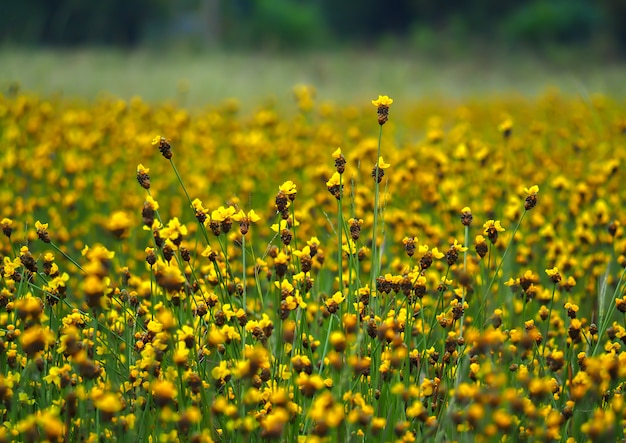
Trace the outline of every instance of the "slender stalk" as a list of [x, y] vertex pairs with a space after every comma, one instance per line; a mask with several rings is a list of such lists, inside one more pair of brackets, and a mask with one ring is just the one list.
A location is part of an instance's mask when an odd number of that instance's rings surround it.
[[377, 152], [375, 169], [374, 170], [375, 191], [374, 200], [374, 216], [372, 232], [372, 257], [370, 274], [370, 284], [373, 298], [377, 296], [376, 291], [375, 279], [379, 272], [380, 265], [379, 260], [377, 242], [377, 233], [379, 210], [379, 184], [378, 180], [379, 170], [379, 166], [378, 162], [381, 153], [382, 131], [383, 126], [379, 124], [379, 132]]
[[548, 317], [545, 329], [545, 332], [543, 336], [542, 351], [542, 356], [548, 340], [549, 327], [550, 329], [551, 313], [552, 313], [554, 300], [556, 289], [557, 284], [555, 283], [554, 283], [552, 291]]
[[85, 272], [82, 267], [72, 258], [58, 247], [54, 242], [50, 242], [49, 244], [58, 252], [62, 255], [69, 261], [76, 266], [79, 270], [85, 274], [86, 274], [86, 270]]
[[[338, 211], [338, 230], [337, 228], [338, 244], [337, 262], [338, 270], [338, 277], [339, 291], [343, 291], [343, 252], [342, 248], [343, 244], [343, 209], [342, 211], [343, 193], [342, 189], [343, 183], [343, 176], [341, 173], [340, 176], [339, 182], [340, 190], [339, 199], [337, 199]], [[350, 303], [348, 299], [348, 306]]]

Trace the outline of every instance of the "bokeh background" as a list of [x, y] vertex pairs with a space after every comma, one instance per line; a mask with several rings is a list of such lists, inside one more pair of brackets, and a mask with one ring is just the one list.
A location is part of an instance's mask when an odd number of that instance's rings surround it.
[[296, 83], [312, 84], [324, 100], [351, 101], [364, 94], [384, 92], [409, 99], [430, 95], [453, 97], [502, 93], [538, 94], [548, 86], [579, 94], [598, 92], [624, 95], [624, 61], [626, 54], [626, 0], [448, 0], [398, 0], [387, 2], [376, 0], [118, 0], [95, 2], [72, 0], [24, 0], [0, 4], [0, 83], [4, 89], [17, 87], [40, 92], [92, 98], [105, 91], [125, 99], [137, 94], [148, 100], [176, 100], [192, 106], [232, 97], [251, 103], [270, 97], [281, 101]]

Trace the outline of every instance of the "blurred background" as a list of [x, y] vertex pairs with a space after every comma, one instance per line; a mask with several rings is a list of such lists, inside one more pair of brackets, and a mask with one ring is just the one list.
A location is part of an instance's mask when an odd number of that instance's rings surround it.
[[392, 1], [368, 0], [113, 0], [95, 2], [76, 0], [26, 0], [0, 3], [0, 80], [3, 86], [20, 84], [23, 88], [91, 97], [103, 91], [126, 97], [134, 93], [157, 100], [187, 95], [186, 101], [204, 101], [232, 96], [256, 99], [288, 90], [297, 82], [313, 83], [324, 97], [351, 100], [356, 94], [382, 92], [382, 88], [412, 97], [427, 94], [458, 96], [510, 90], [530, 95], [549, 85], [572, 91], [624, 93], [623, 67], [626, 56], [626, 0], [396, 0]]

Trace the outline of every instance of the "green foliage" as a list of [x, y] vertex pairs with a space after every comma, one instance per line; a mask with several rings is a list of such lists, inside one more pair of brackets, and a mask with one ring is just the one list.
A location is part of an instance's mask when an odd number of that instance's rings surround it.
[[587, 1], [581, 0], [561, 0], [551, 1], [537, 0], [521, 7], [506, 18], [502, 23], [503, 35], [511, 41], [537, 46], [547, 43], [556, 43], [567, 44], [585, 42], [589, 42], [594, 32], [600, 26], [600, 14], [594, 5]]
[[289, 49], [315, 46], [326, 39], [327, 32], [321, 12], [316, 3], [306, 1], [274, 0], [260, 0], [255, 2], [251, 14], [242, 19], [247, 30], [238, 30], [239, 37], [234, 35], [229, 36], [236, 42], [238, 41], [249, 46], [261, 46], [273, 49]]
[[526, 2], [493, 0], [452, 0], [444, 2], [433, 0], [396, 0], [392, 4], [374, 0], [226, 0], [114, 0], [102, 2], [83, 2], [76, 0], [25, 0], [0, 3], [0, 43], [59, 46], [84, 45], [136, 46], [142, 44], [175, 46], [180, 42], [191, 42], [200, 49], [213, 46], [279, 50], [308, 49], [358, 43], [362, 47], [389, 47], [391, 43], [407, 43], [424, 51], [438, 53], [448, 50], [452, 53], [465, 52], [467, 44], [503, 42], [543, 48], [545, 44], [570, 45], [606, 43], [609, 48], [626, 48], [626, 2], [622, 0], [531, 0]]
[[165, 0], [114, 0], [99, 2], [86, 2], [67, 0], [48, 1], [44, 0], [27, 0], [23, 1], [3, 2], [0, 6], [0, 40], [23, 44], [63, 45], [90, 44], [119, 45], [127, 46], [138, 43], [147, 24], [151, 22], [162, 22], [169, 12], [171, 5]]

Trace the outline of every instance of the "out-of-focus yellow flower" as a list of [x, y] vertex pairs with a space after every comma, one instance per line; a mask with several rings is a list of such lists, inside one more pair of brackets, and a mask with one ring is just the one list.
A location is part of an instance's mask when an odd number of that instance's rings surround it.
[[378, 158], [378, 167], [381, 169], [389, 168], [391, 165], [385, 162], [382, 156]]

